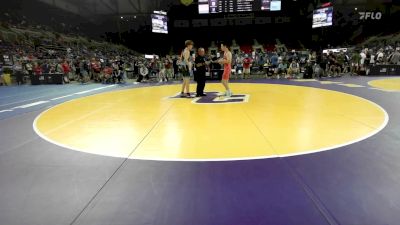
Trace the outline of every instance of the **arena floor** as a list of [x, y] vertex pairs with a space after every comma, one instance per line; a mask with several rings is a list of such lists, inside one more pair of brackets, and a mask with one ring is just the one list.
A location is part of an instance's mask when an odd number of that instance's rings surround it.
[[0, 224], [9, 225], [129, 225], [155, 224], [172, 225], [236, 225], [246, 224], [297, 225], [301, 224], [386, 225], [398, 224], [400, 220], [400, 103], [400, 79], [393, 77], [346, 77], [320, 80], [232, 80], [233, 97], [228, 99], [217, 96], [223, 89], [219, 83], [210, 83], [206, 86], [207, 98], [179, 99], [180, 84], [101, 85], [97, 84], [83, 85], [0, 87]]

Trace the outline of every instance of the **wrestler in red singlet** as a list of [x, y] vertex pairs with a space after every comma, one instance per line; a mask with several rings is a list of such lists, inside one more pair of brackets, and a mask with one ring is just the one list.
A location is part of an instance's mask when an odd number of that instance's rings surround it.
[[229, 79], [231, 74], [232, 68], [232, 54], [229, 49], [228, 45], [224, 44], [221, 44], [221, 50], [224, 51], [224, 55], [223, 59], [219, 60], [219, 63], [223, 65], [224, 65], [224, 71], [221, 82], [225, 89], [226, 90], [225, 95], [227, 97], [231, 97], [232, 95], [232, 93], [229, 87]]
[[[224, 72], [222, 78], [224, 80], [229, 80], [230, 78], [231, 73], [232, 69], [232, 67], [231, 63], [225, 63], [224, 66]], [[228, 57], [227, 56], [228, 52], [225, 52], [224, 55], [223, 59], [227, 61], [228, 61]]]

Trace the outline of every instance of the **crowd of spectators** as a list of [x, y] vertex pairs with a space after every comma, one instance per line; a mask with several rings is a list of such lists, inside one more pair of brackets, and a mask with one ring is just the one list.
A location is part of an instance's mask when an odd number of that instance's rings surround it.
[[[57, 40], [50, 43], [44, 39], [41, 43], [23, 42], [13, 43], [9, 41], [3, 41], [0, 36], [0, 52], [2, 57], [9, 57], [11, 64], [7, 65], [3, 60], [0, 70], [0, 85], [5, 84], [3, 73], [6, 68], [11, 69], [16, 82], [19, 86], [32, 76], [44, 74], [62, 74], [64, 83], [68, 83], [72, 80], [84, 83], [91, 81], [105, 83], [123, 83], [128, 78], [135, 78], [137, 83], [150, 80], [162, 82], [180, 78], [177, 67], [179, 52], [175, 55], [145, 57], [128, 49], [109, 44], [105, 44], [94, 47], [79, 43], [72, 44]], [[258, 49], [251, 52], [233, 51], [233, 77], [246, 79], [257, 76], [263, 76], [269, 78], [316, 78], [341, 76], [345, 74], [356, 75], [363, 75], [368, 74], [371, 66], [382, 64], [400, 65], [400, 45], [377, 45], [370, 48], [360, 48], [354, 47], [336, 51], [320, 52], [305, 50], [287, 50], [277, 49], [269, 52], [263, 49]], [[211, 63], [208, 69], [208, 74], [222, 69], [218, 63]], [[215, 51], [207, 55], [209, 61], [216, 61], [221, 55]]]
[[[111, 78], [114, 82], [117, 78], [121, 82], [124, 70], [132, 67], [130, 63], [135, 61], [135, 55], [128, 52], [113, 49], [101, 50], [91, 50], [85, 47], [74, 48], [72, 47], [65, 48], [66, 51], [61, 50], [59, 51], [42, 48], [34, 48], [28, 45], [20, 45], [1, 43], [0, 50], [3, 56], [10, 56], [11, 60], [10, 65], [16, 80], [17, 84], [22, 84], [25, 77], [36, 76], [43, 74], [63, 74], [64, 81], [68, 84], [70, 80], [78, 80], [82, 82], [87, 82], [91, 80], [98, 82], [109, 82]], [[5, 63], [4, 67], [8, 66]]]
[[[110, 50], [106, 51], [68, 48], [67, 52], [57, 52], [53, 50], [33, 49], [28, 46], [11, 46], [1, 45], [1, 51], [8, 50], [7, 54], [14, 56], [15, 61], [13, 67], [16, 82], [18, 85], [22, 84], [31, 76], [37, 76], [43, 74], [63, 74], [64, 83], [68, 83], [72, 80], [84, 83], [91, 81], [105, 83], [122, 83], [128, 78], [137, 78], [136, 82], [151, 80], [162, 82], [180, 78], [176, 63], [178, 59], [177, 55], [161, 57], [156, 56], [147, 59], [143, 56]], [[367, 75], [371, 66], [382, 64], [400, 65], [400, 48], [388, 46], [380, 49], [348, 49], [336, 52], [331, 51], [326, 53], [320, 54], [314, 51], [267, 52], [239, 53], [233, 54], [233, 77], [247, 79], [256, 76], [264, 76], [268, 78], [297, 78], [301, 77], [308, 78], [335, 77], [347, 74], [354, 75]], [[209, 68], [209, 72], [221, 69], [219, 64], [212, 63]], [[215, 61], [219, 56], [209, 54], [209, 60]], [[0, 78], [0, 84], [4, 84], [4, 80]]]
[[320, 52], [306, 50], [302, 51], [295, 51], [297, 50], [278, 52], [254, 52], [250, 54], [240, 53], [234, 55], [234, 60], [233, 67], [236, 75], [245, 78], [249, 78], [250, 74], [255, 75], [265, 75], [272, 78], [297, 78], [301, 75], [306, 78], [336, 77], [346, 75], [368, 75], [372, 66], [379, 65], [400, 65], [400, 46], [396, 45], [388, 45], [384, 46], [377, 46], [370, 48], [360, 48], [354, 47], [331, 50]]

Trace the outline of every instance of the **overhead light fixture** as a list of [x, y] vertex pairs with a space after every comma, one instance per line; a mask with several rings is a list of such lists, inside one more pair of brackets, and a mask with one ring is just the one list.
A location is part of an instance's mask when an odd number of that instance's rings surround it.
[[154, 14], [165, 15], [167, 15], [167, 12], [161, 10], [159, 11], [154, 11]]

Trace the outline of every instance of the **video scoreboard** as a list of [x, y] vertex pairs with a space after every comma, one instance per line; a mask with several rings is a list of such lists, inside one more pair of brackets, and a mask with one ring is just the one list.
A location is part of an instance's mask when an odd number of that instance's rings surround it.
[[281, 11], [281, 0], [199, 0], [199, 14], [225, 13], [249, 12], [258, 11]]

